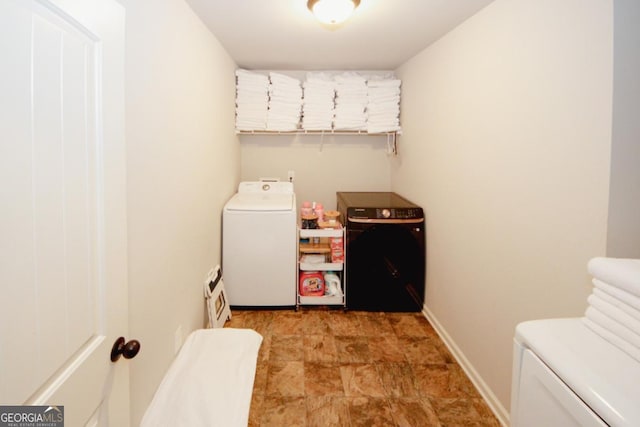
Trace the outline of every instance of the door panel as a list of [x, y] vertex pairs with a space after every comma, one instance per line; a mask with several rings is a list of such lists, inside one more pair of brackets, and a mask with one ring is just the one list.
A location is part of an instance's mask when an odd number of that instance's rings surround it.
[[64, 0], [50, 1], [0, 0], [0, 51], [3, 73], [0, 83], [0, 117], [1, 150], [0, 155], [0, 195], [6, 208], [0, 214], [3, 300], [0, 316], [0, 403], [9, 404], [64, 405], [66, 425], [83, 425], [92, 418], [106, 423], [109, 392], [114, 385], [125, 398], [112, 399], [111, 409], [119, 426], [128, 424], [127, 364], [113, 365], [109, 359], [111, 345], [117, 336], [126, 334], [127, 323], [126, 276], [126, 219], [125, 215], [123, 97], [124, 14], [121, 6], [113, 0]]

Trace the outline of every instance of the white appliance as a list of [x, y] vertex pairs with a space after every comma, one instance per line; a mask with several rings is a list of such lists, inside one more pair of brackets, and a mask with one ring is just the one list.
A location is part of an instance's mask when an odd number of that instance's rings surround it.
[[511, 404], [511, 427], [626, 426], [640, 426], [640, 406], [637, 401], [640, 394], [640, 363], [590, 330], [579, 318], [538, 320], [523, 322], [517, 326], [514, 341], [514, 353]]
[[295, 193], [291, 182], [282, 182], [260, 181], [258, 182], [240, 182], [237, 193], [226, 203], [223, 211], [222, 268], [227, 296], [231, 306], [294, 306], [296, 297], [296, 227], [297, 217]]

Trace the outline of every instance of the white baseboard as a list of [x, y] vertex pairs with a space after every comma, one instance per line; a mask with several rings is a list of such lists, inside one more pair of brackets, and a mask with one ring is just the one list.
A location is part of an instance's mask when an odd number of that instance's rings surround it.
[[422, 313], [434, 328], [437, 333], [471, 381], [478, 390], [480, 394], [485, 400], [492, 411], [500, 423], [504, 426], [509, 426], [509, 413], [506, 409], [500, 402], [495, 395], [452, 339], [433, 314], [425, 305]]

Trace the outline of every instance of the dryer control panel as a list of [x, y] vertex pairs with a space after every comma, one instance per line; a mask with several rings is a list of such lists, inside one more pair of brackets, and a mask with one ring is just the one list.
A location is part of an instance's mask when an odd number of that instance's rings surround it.
[[399, 219], [423, 219], [423, 212], [422, 208], [347, 208], [347, 215], [349, 219], [379, 219], [383, 220], [388, 219], [388, 220]]

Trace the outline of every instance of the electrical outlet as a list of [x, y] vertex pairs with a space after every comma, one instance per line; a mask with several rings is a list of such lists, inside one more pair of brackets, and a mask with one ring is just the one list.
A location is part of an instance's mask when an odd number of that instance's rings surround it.
[[289, 170], [288, 173], [288, 180], [289, 182], [293, 182], [295, 177], [295, 171], [291, 170]]
[[174, 353], [177, 354], [180, 349], [182, 345], [183, 335], [182, 327], [180, 324], [176, 330], [174, 334]]

